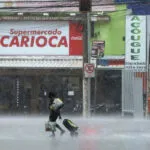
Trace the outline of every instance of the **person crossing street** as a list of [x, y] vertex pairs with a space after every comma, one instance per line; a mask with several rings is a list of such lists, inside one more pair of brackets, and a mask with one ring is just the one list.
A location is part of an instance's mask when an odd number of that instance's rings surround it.
[[63, 101], [59, 98], [57, 97], [56, 93], [51, 92], [50, 91], [48, 96], [50, 100], [49, 103], [49, 112], [50, 110], [49, 118], [49, 122], [51, 127], [52, 135], [53, 136], [55, 136], [56, 129], [57, 127], [60, 131], [60, 135], [63, 135], [65, 132], [65, 130], [61, 128], [61, 126], [56, 122], [58, 118], [61, 119], [61, 113], [60, 111], [61, 109], [64, 105]]

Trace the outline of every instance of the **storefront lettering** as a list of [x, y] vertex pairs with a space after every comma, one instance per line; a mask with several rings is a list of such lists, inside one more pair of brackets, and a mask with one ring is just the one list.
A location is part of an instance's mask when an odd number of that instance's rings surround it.
[[62, 33], [63, 32], [58, 29], [52, 30], [22, 30], [10, 29], [10, 35], [14, 35], [18, 36], [23, 35], [21, 36], [30, 35], [61, 35]]
[[131, 34], [131, 48], [132, 46], [131, 51], [131, 60], [139, 60], [139, 56], [141, 55], [139, 55], [141, 50], [141, 45], [140, 41], [141, 37], [140, 35], [141, 31], [140, 26], [140, 18], [137, 16], [133, 16], [133, 19], [132, 17], [131, 21], [135, 21], [131, 23], [131, 28], [132, 26], [131, 32], [132, 36]]
[[137, 36], [135, 35], [133, 36], [132, 34], [131, 39], [132, 40], [140, 40], [140, 36], [138, 34]]
[[2, 38], [1, 36], [0, 42], [0, 46], [5, 47], [35, 47], [33, 46], [40, 47], [46, 47], [47, 45], [51, 47], [68, 47], [68, 43], [66, 37], [67, 36], [50, 36], [49, 38], [45, 36], [24, 36], [20, 37], [16, 36], [10, 37], [12, 36], [3, 36]]

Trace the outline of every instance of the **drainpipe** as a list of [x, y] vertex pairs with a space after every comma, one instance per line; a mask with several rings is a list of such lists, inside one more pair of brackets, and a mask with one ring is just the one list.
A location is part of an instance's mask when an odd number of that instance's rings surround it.
[[146, 54], [147, 54], [146, 57], [147, 55], [146, 60], [147, 60], [146, 69], [147, 74], [146, 75], [146, 82], [147, 86], [146, 89], [147, 87], [146, 91], [147, 89], [146, 94], [146, 104], [145, 117], [147, 118], [149, 114], [148, 106], [149, 100], [148, 102], [149, 92], [149, 84], [148, 86], [149, 82], [149, 54], [150, 50], [149, 52], [150, 48], [150, 33], [148, 32], [150, 32], [148, 28], [149, 23], [148, 22], [148, 16], [146, 16], [146, 43], [147, 41], [146, 46], [146, 51], [147, 49]]

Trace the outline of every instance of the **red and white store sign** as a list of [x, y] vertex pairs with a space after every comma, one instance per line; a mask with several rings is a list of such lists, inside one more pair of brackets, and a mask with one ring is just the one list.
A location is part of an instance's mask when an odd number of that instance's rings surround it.
[[67, 55], [65, 56], [72, 55], [82, 55], [83, 51], [83, 37], [80, 28], [77, 23], [73, 23], [66, 21], [16, 21], [18, 22], [12, 21], [2, 21], [0, 25], [0, 55]]

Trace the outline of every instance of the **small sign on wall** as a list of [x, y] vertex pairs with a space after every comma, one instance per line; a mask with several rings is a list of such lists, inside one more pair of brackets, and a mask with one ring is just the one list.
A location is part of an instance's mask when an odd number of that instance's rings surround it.
[[95, 65], [91, 63], [85, 63], [84, 66], [84, 74], [86, 78], [90, 78], [95, 77]]
[[68, 91], [68, 96], [74, 96], [74, 91]]

